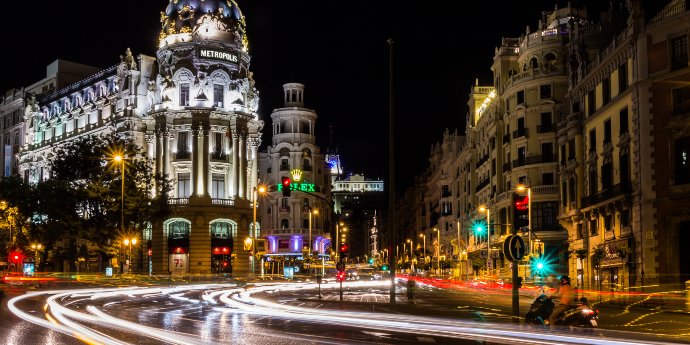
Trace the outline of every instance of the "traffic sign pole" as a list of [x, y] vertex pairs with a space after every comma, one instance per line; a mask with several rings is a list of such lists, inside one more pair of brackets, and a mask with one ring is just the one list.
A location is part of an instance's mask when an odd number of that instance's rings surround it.
[[520, 312], [519, 309], [519, 291], [518, 282], [519, 278], [518, 273], [518, 264], [525, 254], [525, 244], [521, 237], [516, 232], [515, 227], [512, 232], [514, 233], [507, 237], [503, 246], [505, 257], [512, 261], [512, 302], [513, 320], [515, 323], [519, 323]]

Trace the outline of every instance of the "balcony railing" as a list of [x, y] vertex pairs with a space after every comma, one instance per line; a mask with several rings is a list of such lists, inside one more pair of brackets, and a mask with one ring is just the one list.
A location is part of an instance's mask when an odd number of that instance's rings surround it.
[[[267, 235], [309, 235], [309, 228], [280, 228], [278, 229], [272, 229], [262, 230]], [[326, 233], [322, 231], [322, 229], [317, 228], [312, 228], [311, 232], [314, 239], [317, 235], [323, 235]]]
[[491, 179], [490, 178], [480, 182], [476, 187], [476, 191], [478, 192], [479, 191], [485, 187], [490, 184]]
[[283, 206], [279, 207], [279, 212], [290, 212], [290, 207], [288, 206]]
[[514, 139], [527, 136], [528, 130], [527, 132], [527, 128], [523, 128], [515, 130], [514, 130], [512, 134], [513, 134], [513, 139]]
[[628, 182], [621, 183], [614, 185], [595, 194], [587, 196], [582, 198], [582, 206], [585, 207], [597, 204], [606, 200], [623, 195], [632, 191], [631, 184], [628, 180]]
[[535, 155], [533, 156], [527, 157], [523, 159], [513, 160], [512, 165], [513, 168], [519, 167], [527, 165], [546, 163], [551, 163], [556, 161], [554, 155], [549, 155], [545, 156], [539, 155]]
[[476, 166], [478, 168], [489, 159], [489, 155], [488, 154], [483, 156], [477, 161]]
[[234, 201], [233, 199], [217, 198], [213, 198], [212, 200], [212, 204], [215, 205], [232, 206], [234, 205]]
[[290, 166], [288, 165], [280, 165], [280, 171], [288, 171], [290, 170]]
[[189, 199], [187, 198], [169, 198], [168, 200], [168, 204], [173, 205], [185, 205], [189, 204]]
[[537, 128], [537, 132], [540, 133], [547, 133], [552, 132], [554, 131], [554, 127], [553, 124], [546, 124], [542, 125], [538, 125]]

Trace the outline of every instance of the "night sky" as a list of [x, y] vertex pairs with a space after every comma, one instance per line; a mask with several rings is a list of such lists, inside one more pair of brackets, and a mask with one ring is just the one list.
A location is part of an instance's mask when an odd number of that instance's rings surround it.
[[[448, 0], [429, 0], [416, 2], [385, 0], [332, 1], [328, 0], [237, 0], [246, 17], [254, 77], [261, 94], [260, 116], [265, 122], [262, 147], [270, 143], [270, 114], [272, 109], [282, 106], [282, 84], [289, 82], [305, 83], [305, 106], [316, 110], [318, 115], [317, 142], [322, 148], [337, 148], [346, 171], [387, 180], [388, 155], [388, 38], [394, 38], [394, 62], [396, 125], [396, 190], [403, 191], [427, 165], [431, 145], [441, 139], [444, 128], [459, 129], [463, 133], [469, 91], [477, 77], [484, 86], [491, 80], [490, 67], [495, 48], [503, 37], [516, 37], [524, 33], [527, 25], [534, 31], [542, 11], [552, 10], [557, 2], [553, 0], [511, 1], [501, 2], [501, 7], [494, 1], [467, 2]], [[5, 64], [0, 82], [0, 90], [28, 85], [45, 77], [45, 66], [58, 58], [105, 68], [116, 64], [128, 46], [134, 54], [155, 55], [160, 15], [168, 0], [126, 0], [114, 1], [74, 0], [70, 1], [22, 1], [9, 6], [0, 25], [4, 40], [3, 59]], [[609, 1], [602, 0], [590, 1], [571, 1], [572, 5], [585, 4], [598, 20], [599, 11], [608, 7]], [[649, 1], [654, 13], [668, 1]], [[567, 1], [558, 1], [559, 7], [565, 6]]]

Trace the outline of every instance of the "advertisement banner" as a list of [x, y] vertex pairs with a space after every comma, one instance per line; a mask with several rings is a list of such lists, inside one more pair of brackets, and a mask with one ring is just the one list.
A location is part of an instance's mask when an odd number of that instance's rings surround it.
[[188, 258], [187, 254], [170, 254], [170, 260], [169, 264], [170, 270], [172, 274], [179, 275], [183, 275], [187, 273]]
[[11, 164], [13, 156], [13, 150], [11, 145], [5, 145], [4, 152], [4, 176], [6, 177], [11, 175]]

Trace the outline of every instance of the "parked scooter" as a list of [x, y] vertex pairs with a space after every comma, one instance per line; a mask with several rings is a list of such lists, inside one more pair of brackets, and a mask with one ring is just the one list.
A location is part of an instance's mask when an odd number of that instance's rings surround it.
[[[582, 296], [572, 308], [568, 309], [561, 314], [556, 321], [556, 325], [592, 328], [598, 327], [598, 310], [594, 310], [589, 306], [586, 298]], [[548, 322], [549, 317], [554, 309], [554, 304], [551, 298], [544, 294], [540, 294], [535, 300], [530, 307], [529, 311], [525, 314], [525, 325], [531, 324], [544, 325]]]

